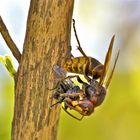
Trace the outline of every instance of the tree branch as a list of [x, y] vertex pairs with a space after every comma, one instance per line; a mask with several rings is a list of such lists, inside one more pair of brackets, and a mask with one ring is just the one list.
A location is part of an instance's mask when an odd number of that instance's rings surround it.
[[9, 33], [7, 28], [2, 19], [0, 15], [0, 30], [1, 34], [3, 37], [8, 47], [11, 51], [13, 55], [17, 60], [20, 64], [20, 62], [21, 54], [16, 45], [12, 39]]

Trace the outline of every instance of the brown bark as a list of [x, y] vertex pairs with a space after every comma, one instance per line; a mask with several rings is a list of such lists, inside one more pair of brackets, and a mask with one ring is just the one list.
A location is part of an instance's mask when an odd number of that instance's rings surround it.
[[28, 18], [27, 23], [27, 27], [26, 34], [23, 51], [18, 72], [15, 78], [15, 105], [13, 122], [12, 127], [12, 140], [56, 140], [57, 131], [57, 127], [59, 118], [60, 107], [55, 107], [52, 109], [48, 108], [52, 103], [52, 99], [48, 98], [51, 96], [52, 92], [46, 89], [56, 85], [56, 80], [51, 67], [55, 64], [61, 65], [64, 63], [66, 56], [70, 51], [70, 40], [71, 22], [73, 7], [74, 0], [31, 0]]

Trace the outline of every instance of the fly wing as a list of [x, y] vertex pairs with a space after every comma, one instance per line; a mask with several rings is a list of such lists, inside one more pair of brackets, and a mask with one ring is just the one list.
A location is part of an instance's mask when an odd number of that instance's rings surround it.
[[118, 52], [116, 56], [114, 64], [111, 72], [105, 83], [105, 85], [106, 89], [107, 89], [110, 83], [115, 69], [117, 61], [119, 56], [120, 50], [118, 50]]
[[[63, 81], [65, 83], [64, 85], [69, 85], [69, 87], [74, 87], [75, 85], [74, 85], [73, 81], [70, 78], [65, 79], [66, 78], [66, 74], [68, 73], [61, 67], [59, 65], [56, 65], [57, 64], [53, 65], [53, 70], [55, 72], [55, 75], [57, 77], [57, 80], [59, 80], [58, 84], [61, 81], [62, 82]], [[64, 80], [65, 79], [65, 80]]]
[[105, 79], [109, 66], [111, 58], [112, 52], [114, 41], [115, 35], [113, 35], [113, 36], [110, 43], [107, 54], [106, 55], [104, 65], [103, 71], [99, 81], [99, 85], [103, 85]]
[[55, 64], [54, 66], [53, 64], [53, 70], [55, 73], [56, 77], [61, 79], [65, 77], [66, 75], [66, 71], [61, 67]]

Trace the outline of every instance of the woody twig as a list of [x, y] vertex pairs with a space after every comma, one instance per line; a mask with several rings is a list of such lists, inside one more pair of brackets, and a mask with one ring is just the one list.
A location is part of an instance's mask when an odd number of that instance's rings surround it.
[[20, 64], [20, 62], [21, 54], [19, 50], [14, 42], [11, 37], [6, 26], [1, 17], [0, 15], [0, 32], [8, 47], [11, 51], [13, 55]]

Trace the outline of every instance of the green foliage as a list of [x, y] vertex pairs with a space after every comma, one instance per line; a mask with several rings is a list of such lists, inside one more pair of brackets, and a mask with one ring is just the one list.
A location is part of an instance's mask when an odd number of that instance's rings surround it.
[[[14, 82], [12, 78], [11, 78], [7, 75], [3, 73], [0, 73], [0, 81], [3, 81], [1, 82], [0, 83], [0, 140], [10, 140], [11, 134], [12, 120], [13, 116], [14, 102]], [[3, 75], [3, 79], [2, 77], [1, 75]]]
[[0, 54], [0, 62], [4, 65], [8, 72], [9, 72], [10, 76], [14, 77], [15, 73], [16, 75], [16, 70], [14, 68], [11, 57], [9, 56], [2, 57]]

